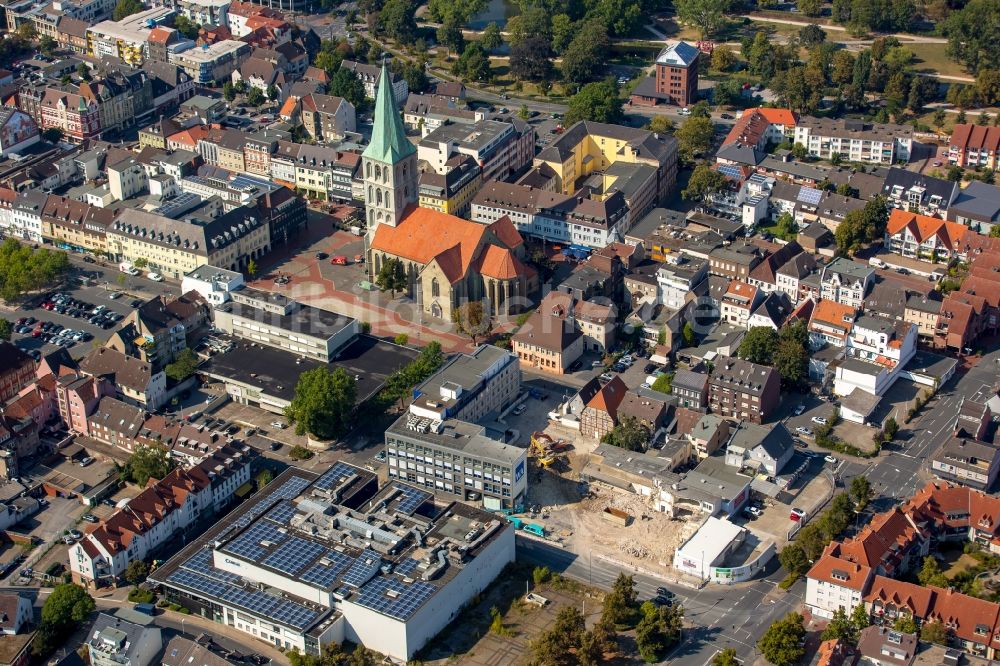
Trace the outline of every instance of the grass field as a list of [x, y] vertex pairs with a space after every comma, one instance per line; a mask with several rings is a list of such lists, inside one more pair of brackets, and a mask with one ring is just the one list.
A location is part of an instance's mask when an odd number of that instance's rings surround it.
[[915, 69], [919, 71], [936, 72], [942, 75], [949, 76], [966, 77], [971, 76], [959, 64], [948, 58], [945, 52], [945, 44], [908, 43], [903, 45], [912, 51], [916, 57]]

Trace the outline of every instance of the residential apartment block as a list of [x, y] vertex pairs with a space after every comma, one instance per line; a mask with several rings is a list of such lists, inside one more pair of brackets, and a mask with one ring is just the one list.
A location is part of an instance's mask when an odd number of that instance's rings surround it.
[[714, 414], [740, 421], [744, 420], [757, 424], [764, 423], [780, 402], [780, 377], [773, 368], [756, 364], [740, 359], [726, 357], [719, 361], [709, 379], [709, 407]]
[[960, 259], [966, 256], [964, 239], [967, 234], [975, 233], [961, 224], [898, 209], [893, 209], [887, 222], [885, 245], [891, 251], [902, 256], [936, 263], [940, 261], [946, 263], [954, 259]]
[[953, 129], [949, 145], [948, 160], [950, 164], [959, 166], [963, 168], [982, 168], [995, 170], [1000, 168], [998, 157], [1000, 153], [1000, 127], [982, 126], [974, 124], [956, 124]]
[[899, 161], [908, 162], [913, 138], [913, 127], [906, 125], [875, 123], [846, 119], [833, 119], [802, 116], [795, 128], [794, 141], [805, 146], [809, 154], [824, 159], [831, 159], [833, 155], [838, 155], [845, 161], [892, 165]]

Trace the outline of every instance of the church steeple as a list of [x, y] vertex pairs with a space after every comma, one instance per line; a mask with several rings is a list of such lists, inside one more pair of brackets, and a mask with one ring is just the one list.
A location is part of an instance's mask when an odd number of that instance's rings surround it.
[[394, 96], [391, 76], [385, 63], [383, 63], [377, 89], [372, 138], [362, 155], [365, 187], [365, 196], [369, 234], [379, 224], [398, 225], [406, 206], [417, 200], [417, 178], [416, 149], [406, 136]]

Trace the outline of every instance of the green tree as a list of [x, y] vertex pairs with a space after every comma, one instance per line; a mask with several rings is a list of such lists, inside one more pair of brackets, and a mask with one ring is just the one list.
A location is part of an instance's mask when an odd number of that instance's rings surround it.
[[737, 351], [737, 356], [754, 363], [765, 365], [771, 365], [778, 346], [778, 333], [770, 327], [751, 327], [743, 339]]
[[273, 102], [277, 101], [280, 97], [280, 90], [273, 84], [268, 86], [266, 93], [268, 100]]
[[740, 663], [737, 658], [735, 649], [731, 648], [728, 648], [716, 653], [713, 657], [711, 666], [740, 666]]
[[686, 25], [692, 26], [698, 30], [702, 39], [711, 38], [727, 24], [727, 15], [731, 8], [732, 4], [729, 0], [675, 0], [674, 4], [678, 21]]
[[864, 603], [862, 603], [855, 606], [850, 617], [856, 636], [858, 635], [871, 624], [871, 619]]
[[655, 133], [664, 134], [672, 134], [675, 130], [674, 121], [667, 116], [653, 116], [644, 128]]
[[509, 63], [510, 71], [517, 79], [535, 81], [549, 78], [552, 66], [550, 59], [550, 43], [548, 39], [542, 36], [531, 36], [516, 42], [512, 42]]
[[551, 629], [544, 632], [535, 640], [531, 642], [532, 655], [537, 663], [555, 666], [570, 666], [576, 663], [574, 652], [581, 640], [585, 632], [585, 620], [579, 609], [574, 606], [566, 606], [561, 608]]
[[981, 69], [976, 77], [976, 90], [981, 103], [988, 106], [993, 106], [1000, 103], [1000, 69]]
[[498, 49], [502, 46], [504, 42], [501, 30], [495, 22], [490, 22], [483, 31], [480, 43], [485, 50], [492, 51]]
[[778, 340], [773, 356], [773, 365], [788, 388], [802, 385], [807, 378], [809, 353], [808, 348], [808, 335], [805, 322], [798, 321], [783, 327], [778, 335]]
[[258, 87], [252, 87], [246, 95], [246, 102], [249, 106], [258, 107], [262, 105], [265, 100], [263, 92]]
[[401, 346], [404, 346], [408, 344], [408, 335], [404, 333], [401, 333], [396, 335], [394, 339], [394, 343]]
[[251, 279], [256, 275], [258, 271], [258, 267], [257, 263], [254, 259], [250, 259], [247, 265], [247, 273]]
[[39, 50], [44, 54], [51, 57], [57, 47], [56, 40], [48, 35], [43, 35], [39, 40]]
[[572, 83], [581, 84], [593, 79], [603, 67], [607, 48], [609, 44], [606, 28], [598, 21], [592, 20], [584, 24], [567, 48], [563, 56], [561, 68], [564, 79]]
[[711, 65], [712, 69], [722, 72], [727, 72], [734, 68], [738, 62], [736, 55], [729, 46], [720, 45], [713, 50], [711, 58]]
[[970, 0], [960, 9], [954, 10], [938, 27], [948, 40], [946, 51], [950, 58], [965, 65], [970, 72], [976, 74], [982, 69], [1000, 69], [1000, 40], [996, 39], [996, 28], [1000, 23], [1000, 5], [993, 0]]
[[574, 95], [569, 99], [568, 110], [564, 117], [564, 125], [569, 126], [580, 120], [588, 120], [611, 124], [619, 124], [623, 116], [621, 102], [618, 93], [618, 87], [613, 79], [608, 79], [603, 81], [586, 84]]
[[669, 395], [672, 391], [672, 382], [674, 378], [674, 373], [666, 372], [657, 377], [652, 386], [651, 385], [652, 390]]
[[683, 159], [689, 162], [693, 161], [696, 156], [707, 153], [711, 148], [714, 135], [714, 127], [710, 118], [689, 116], [677, 129], [674, 135], [678, 142], [679, 153]]
[[791, 666], [799, 661], [805, 654], [805, 649], [799, 644], [805, 634], [802, 615], [792, 612], [785, 617], [774, 622], [758, 642], [757, 647], [768, 661], [776, 666]]
[[551, 577], [551, 570], [546, 566], [537, 566], [533, 568], [532, 576], [533, 582], [536, 587], [548, 581]]
[[931, 555], [925, 557], [920, 571], [917, 577], [922, 586], [934, 586], [947, 588], [951, 585], [948, 580], [941, 571], [936, 558]]
[[477, 41], [468, 45], [459, 58], [452, 66], [453, 73], [472, 81], [488, 81], [491, 77], [491, 70], [489, 58], [483, 47]]
[[300, 436], [308, 433], [320, 439], [332, 439], [346, 433], [350, 428], [352, 422], [351, 418], [357, 396], [356, 380], [340, 367], [332, 371], [325, 367], [318, 367], [301, 374], [297, 383], [293, 399], [285, 410], [285, 415], [291, 423], [296, 426], [295, 431]]
[[679, 606], [658, 606], [648, 601], [641, 606], [642, 617], [635, 629], [636, 642], [640, 657], [648, 663], [660, 661], [664, 652], [679, 641], [683, 618], [683, 609]]
[[898, 616], [893, 625], [893, 629], [902, 633], [911, 634], [916, 634], [918, 631], [918, 627], [916, 621], [912, 618], [914, 617], [906, 615], [908, 616]]
[[630, 451], [645, 451], [652, 434], [646, 425], [632, 416], [625, 415], [620, 417], [619, 423], [602, 437], [601, 442]]
[[465, 41], [461, 24], [452, 16], [448, 16], [436, 31], [436, 36], [437, 42], [451, 51], [457, 53], [461, 53], [465, 45]]
[[26, 42], [31, 42], [35, 40], [38, 35], [33, 23], [29, 22], [25, 22], [18, 26], [15, 33], [17, 37]]
[[63, 139], [64, 133], [62, 129], [53, 127], [52, 128], [48, 128], [42, 131], [41, 135], [44, 140], [50, 143], [58, 143]]
[[486, 0], [429, 0], [428, 5], [428, 11], [432, 19], [437, 22], [442, 23], [450, 19], [461, 25], [466, 25], [474, 15], [479, 13], [485, 9], [487, 4]]
[[406, 291], [410, 285], [404, 268], [401, 262], [397, 259], [393, 258], [385, 259], [375, 277], [375, 284], [382, 292], [389, 291], [394, 299], [397, 291]]
[[[822, 43], [826, 40], [827, 33], [816, 24], [810, 23], [800, 29], [798, 33], [799, 41], [806, 47], [812, 47]], [[806, 12], [799, 6], [800, 11]], [[809, 0], [814, 2], [817, 0]]]
[[13, 327], [9, 320], [4, 319], [0, 319], [0, 340], [6, 341], [10, 342], [13, 332]]
[[144, 7], [140, 0], [118, 0], [113, 12], [113, 21], [119, 21], [129, 16], [144, 10]]
[[834, 614], [826, 628], [821, 635], [821, 640], [828, 640], [837, 639], [852, 645], [856, 645], [857, 641], [857, 631], [855, 626], [851, 620], [847, 615], [843, 607], [834, 610]]
[[222, 91], [224, 99], [228, 102], [234, 101], [236, 97], [236, 93], [235, 88], [231, 81], [226, 81], [223, 85]]
[[402, 44], [412, 44], [417, 35], [417, 28], [415, 20], [416, 3], [412, 0], [386, 0], [378, 16], [377, 31]]
[[124, 481], [129, 481], [143, 488], [150, 478], [161, 480], [177, 465], [169, 455], [169, 451], [164, 446], [157, 444], [149, 445], [138, 445], [123, 465], [118, 466], [119, 477]]
[[823, 4], [822, 0], [798, 0], [797, 7], [804, 15], [811, 17], [817, 17], [821, 15]]
[[863, 510], [868, 504], [872, 495], [872, 487], [866, 476], [860, 475], [852, 479], [849, 493], [852, 500], [859, 510]]
[[149, 566], [142, 559], [133, 559], [128, 564], [123, 575], [125, 579], [130, 585], [137, 586], [144, 582], [149, 573]]
[[200, 362], [200, 360], [194, 352], [187, 347], [178, 353], [173, 362], [166, 365], [165, 372], [168, 377], [176, 382], [181, 382], [194, 374]]
[[692, 347], [696, 345], [697, 339], [694, 329], [690, 321], [684, 323], [685, 324], [682, 330], [683, 347]]
[[920, 639], [923, 641], [948, 646], [950, 639], [950, 631], [944, 624], [938, 621], [931, 621], [923, 623], [920, 629]]
[[73, 625], [77, 625], [86, 621], [96, 608], [93, 598], [80, 586], [73, 584], [62, 584], [56, 586], [43, 605], [41, 615], [42, 623], [57, 631], [72, 629]]
[[197, 39], [201, 27], [196, 23], [192, 21], [186, 16], [181, 14], [175, 18], [174, 26], [181, 35], [192, 40]]
[[89, 80], [92, 78], [91, 76], [89, 67], [83, 62], [79, 62], [76, 69], [77, 76], [84, 80]]
[[457, 332], [468, 336], [475, 346], [478, 339], [489, 336], [493, 328], [493, 320], [489, 311], [481, 300], [470, 300], [459, 305], [453, 312], [453, 318]]
[[810, 566], [810, 563], [801, 545], [794, 542], [787, 544], [779, 554], [779, 560], [781, 564], [790, 576], [799, 576], [807, 572]]
[[258, 490], [265, 487], [267, 485], [273, 480], [273, 474], [270, 469], [265, 468], [260, 471], [255, 477], [257, 488]]
[[352, 72], [344, 67], [336, 71], [332, 76], [327, 88], [328, 94], [340, 97], [351, 103], [355, 107], [356, 111], [362, 111], [367, 107], [364, 86], [360, 79]]
[[552, 37], [551, 46], [553, 51], [558, 54], [562, 54], [568, 48], [576, 33], [577, 24], [572, 20], [570, 16], [564, 13], [560, 13], [552, 17]]
[[602, 620], [610, 626], [618, 627], [627, 625], [633, 622], [639, 605], [634, 578], [630, 575], [619, 573], [611, 590], [605, 598], [602, 610]]
[[726, 177], [706, 163], [700, 163], [694, 169], [689, 179], [687, 187], [682, 191], [682, 196], [686, 199], [697, 201], [704, 201], [709, 195], [723, 190], [727, 183]]

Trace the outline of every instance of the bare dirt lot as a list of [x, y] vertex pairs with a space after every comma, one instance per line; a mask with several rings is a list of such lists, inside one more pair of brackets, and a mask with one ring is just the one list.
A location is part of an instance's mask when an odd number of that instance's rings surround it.
[[[571, 549], [584, 548], [597, 557], [667, 574], [675, 574], [671, 566], [674, 551], [696, 531], [701, 522], [700, 518], [672, 519], [666, 514], [656, 511], [648, 498], [600, 484], [592, 483], [585, 487], [578, 483], [580, 472], [586, 463], [593, 444], [576, 438], [574, 449], [549, 471], [532, 466], [528, 505], [539, 505], [542, 514], [536, 518], [526, 516], [527, 520], [544, 525], [548, 537], [561, 541]], [[616, 509], [632, 516], [629, 525], [621, 526], [607, 521], [603, 516], [605, 507]]]

